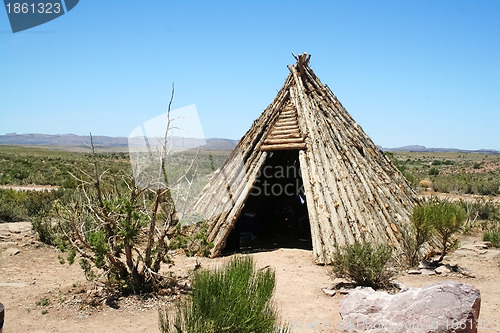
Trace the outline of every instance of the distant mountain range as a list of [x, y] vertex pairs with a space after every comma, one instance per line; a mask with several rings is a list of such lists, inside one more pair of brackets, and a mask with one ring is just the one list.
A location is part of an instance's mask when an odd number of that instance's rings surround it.
[[[80, 136], [72, 134], [53, 135], [41, 134], [23, 134], [9, 133], [5, 135], [0, 135], [0, 144], [7, 145], [42, 146], [77, 147], [88, 148], [90, 143], [90, 136]], [[173, 137], [168, 139], [174, 148], [184, 148], [189, 149], [201, 146], [207, 150], [232, 150], [237, 144], [239, 140], [235, 140], [216, 138], [201, 139], [191, 138], [187, 138]], [[95, 147], [127, 148], [129, 145], [129, 138], [124, 137], [93, 136], [93, 142]], [[144, 144], [143, 138], [132, 138], [130, 141], [131, 146], [138, 147]], [[153, 145], [161, 141], [159, 138], [149, 138], [150, 144]]]
[[[5, 135], [0, 135], [0, 144], [7, 145], [46, 146], [77, 147], [88, 148], [90, 140], [88, 136], [80, 136], [72, 134], [53, 135], [41, 134], [23, 134], [9, 133]], [[176, 148], [194, 148], [202, 145], [205, 150], [231, 150], [237, 145], [238, 140], [225, 139], [219, 138], [198, 139], [173, 137], [170, 142]], [[396, 148], [386, 148], [380, 147], [383, 151], [404, 152], [464, 152], [482, 153], [493, 154], [499, 154], [500, 151], [489, 149], [469, 150], [450, 148], [428, 148], [424, 146], [415, 145]], [[129, 144], [129, 139], [125, 137], [94, 136], [93, 140], [96, 147], [120, 148], [126, 149]], [[133, 146], [138, 146], [142, 144], [142, 139], [135, 138], [130, 141]]]
[[412, 145], [408, 146], [405, 146], [397, 148], [380, 148], [385, 151], [400, 152], [448, 152], [471, 153], [476, 153], [495, 154], [499, 154], [500, 152], [496, 150], [492, 149], [486, 149], [470, 150], [451, 148], [428, 148], [424, 146], [416, 145]]

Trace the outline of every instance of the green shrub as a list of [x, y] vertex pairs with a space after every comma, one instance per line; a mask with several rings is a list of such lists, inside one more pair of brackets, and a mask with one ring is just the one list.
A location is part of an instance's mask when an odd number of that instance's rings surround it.
[[483, 234], [483, 240], [491, 242], [494, 247], [500, 248], [500, 228], [496, 228], [498, 229], [493, 229], [489, 231], [485, 231]]
[[180, 226], [182, 221], [176, 225], [177, 232], [175, 236], [171, 240], [169, 248], [173, 250], [178, 249], [183, 249], [186, 255], [189, 256], [199, 255], [201, 256], [208, 257], [212, 248], [213, 248], [213, 243], [209, 242], [207, 236], [208, 224], [202, 221], [201, 222], [197, 222], [198, 224], [195, 234], [184, 232], [185, 227]]
[[36, 302], [37, 307], [38, 306], [42, 306], [42, 307], [50, 305], [50, 299], [46, 298], [48, 297], [44, 297], [40, 299]]
[[56, 232], [55, 228], [51, 225], [51, 221], [41, 216], [36, 216], [38, 217], [33, 218], [31, 222], [33, 230], [35, 231], [38, 236], [39, 240], [43, 243], [50, 245], [56, 245], [55, 238], [56, 240]]
[[458, 203], [466, 212], [466, 222], [464, 226], [464, 231], [466, 232], [470, 230], [476, 226], [476, 222], [478, 219], [483, 221], [480, 222], [483, 226], [483, 231], [488, 229], [489, 222], [494, 222], [500, 220], [500, 207], [491, 199], [479, 198], [472, 202], [461, 199]]
[[27, 218], [27, 213], [26, 208], [24, 204], [25, 196], [26, 196], [25, 192], [10, 190], [12, 189], [0, 189], [0, 221], [11, 222], [21, 221]]
[[478, 194], [481, 195], [496, 195], [500, 194], [499, 188], [500, 178], [486, 174], [455, 174], [451, 175], [446, 175], [435, 177], [433, 180], [433, 189], [438, 192], [451, 193]]
[[431, 169], [430, 167], [428, 174], [434, 176], [440, 175], [439, 174], [439, 169], [436, 167], [432, 167]]
[[416, 266], [419, 262], [421, 258], [420, 255], [420, 250], [423, 245], [431, 239], [434, 233], [434, 227], [429, 218], [429, 211], [428, 206], [422, 205], [424, 206], [419, 205], [414, 207], [411, 217], [411, 227], [403, 230], [403, 238], [404, 252], [403, 254], [406, 258], [407, 262], [410, 267]]
[[442, 261], [448, 249], [448, 243], [452, 235], [460, 230], [466, 218], [465, 210], [461, 207], [455, 204], [450, 202], [443, 201], [435, 204], [434, 205], [435, 210], [433, 216], [433, 225], [441, 239], [442, 252], [441, 256], [437, 261]]
[[52, 201], [56, 198], [55, 193], [47, 191], [30, 191], [25, 193], [25, 197], [24, 204], [28, 216], [33, 217], [39, 215], [46, 215], [50, 210], [52, 206]]
[[370, 242], [364, 243], [355, 242], [354, 244], [338, 249], [334, 255], [332, 267], [336, 276], [349, 279], [354, 280], [357, 285], [364, 286], [368, 286], [374, 288], [381, 288], [389, 286], [393, 273], [388, 267], [388, 263], [391, 257], [392, 249], [389, 245], [384, 244], [378, 245], [373, 245]]
[[176, 332], [205, 333], [228, 332], [240, 333], [261, 332], [288, 332], [287, 328], [278, 327], [278, 315], [271, 302], [275, 284], [275, 275], [271, 269], [256, 270], [251, 257], [240, 257], [232, 260], [220, 270], [211, 271], [207, 270], [195, 271], [192, 295], [182, 302], [178, 303], [175, 314], [170, 316], [165, 309], [159, 311], [159, 326], [161, 332]]
[[31, 220], [38, 216], [47, 216], [52, 208], [54, 200], [63, 199], [69, 195], [69, 192], [63, 190], [51, 191], [18, 191], [10, 189], [0, 189], [0, 221], [13, 222], [25, 220]]
[[440, 238], [441, 248], [441, 256], [437, 261], [442, 261], [448, 250], [451, 242], [451, 236], [462, 228], [467, 216], [466, 211], [459, 205], [445, 200], [441, 200], [434, 198], [425, 203], [419, 208], [417, 209], [418, 215], [413, 218], [417, 218], [425, 225], [430, 224]]

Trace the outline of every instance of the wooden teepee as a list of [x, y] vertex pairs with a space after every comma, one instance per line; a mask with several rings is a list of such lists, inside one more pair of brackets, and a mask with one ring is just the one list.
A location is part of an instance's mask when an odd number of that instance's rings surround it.
[[262, 167], [272, 152], [286, 150], [298, 150], [300, 166], [309, 219], [314, 258], [317, 263], [330, 263], [337, 244], [341, 246], [356, 241], [388, 242], [396, 249], [401, 249], [401, 228], [409, 222], [410, 212], [416, 203], [415, 194], [403, 176], [364, 132], [349, 114], [329, 88], [321, 83], [309, 66], [310, 55], [304, 54], [295, 57], [298, 63], [289, 66], [290, 74], [274, 100], [265, 110], [243, 137], [224, 165], [219, 169], [196, 201], [194, 211], [206, 217], [208, 240], [214, 244], [211, 255], [218, 256], [241, 213]]

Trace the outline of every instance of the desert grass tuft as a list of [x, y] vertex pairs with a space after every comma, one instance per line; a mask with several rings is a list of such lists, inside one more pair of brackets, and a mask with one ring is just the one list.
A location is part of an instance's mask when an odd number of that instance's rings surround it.
[[207, 270], [196, 271], [193, 280], [193, 291], [191, 296], [177, 305], [175, 314], [169, 315], [165, 309], [160, 310], [159, 319], [160, 331], [164, 333], [169, 332], [211, 333], [222, 332], [247, 333], [254, 332], [288, 332], [287, 328], [278, 326], [278, 314], [271, 301], [275, 285], [275, 274], [271, 269], [256, 269], [251, 257], [236, 257], [221, 269], [213, 271]]

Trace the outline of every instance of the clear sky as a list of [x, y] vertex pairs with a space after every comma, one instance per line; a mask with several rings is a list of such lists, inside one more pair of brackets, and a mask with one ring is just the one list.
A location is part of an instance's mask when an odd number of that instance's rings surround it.
[[239, 139], [272, 100], [288, 74], [287, 65], [295, 62], [290, 52], [312, 54], [310, 65], [323, 83], [328, 84], [349, 112], [376, 144], [387, 147], [417, 144], [429, 147], [449, 147], [469, 149], [490, 148], [500, 150], [500, 1], [234, 1], [96, 1], [82, 0], [73, 10], [59, 18], [24, 32], [12, 34], [5, 9], [0, 8], [0, 133], [89, 134], [115, 136], [126, 136], [138, 125], [166, 111], [170, 95], [171, 84], [175, 81], [174, 109], [195, 103], [207, 137]]

